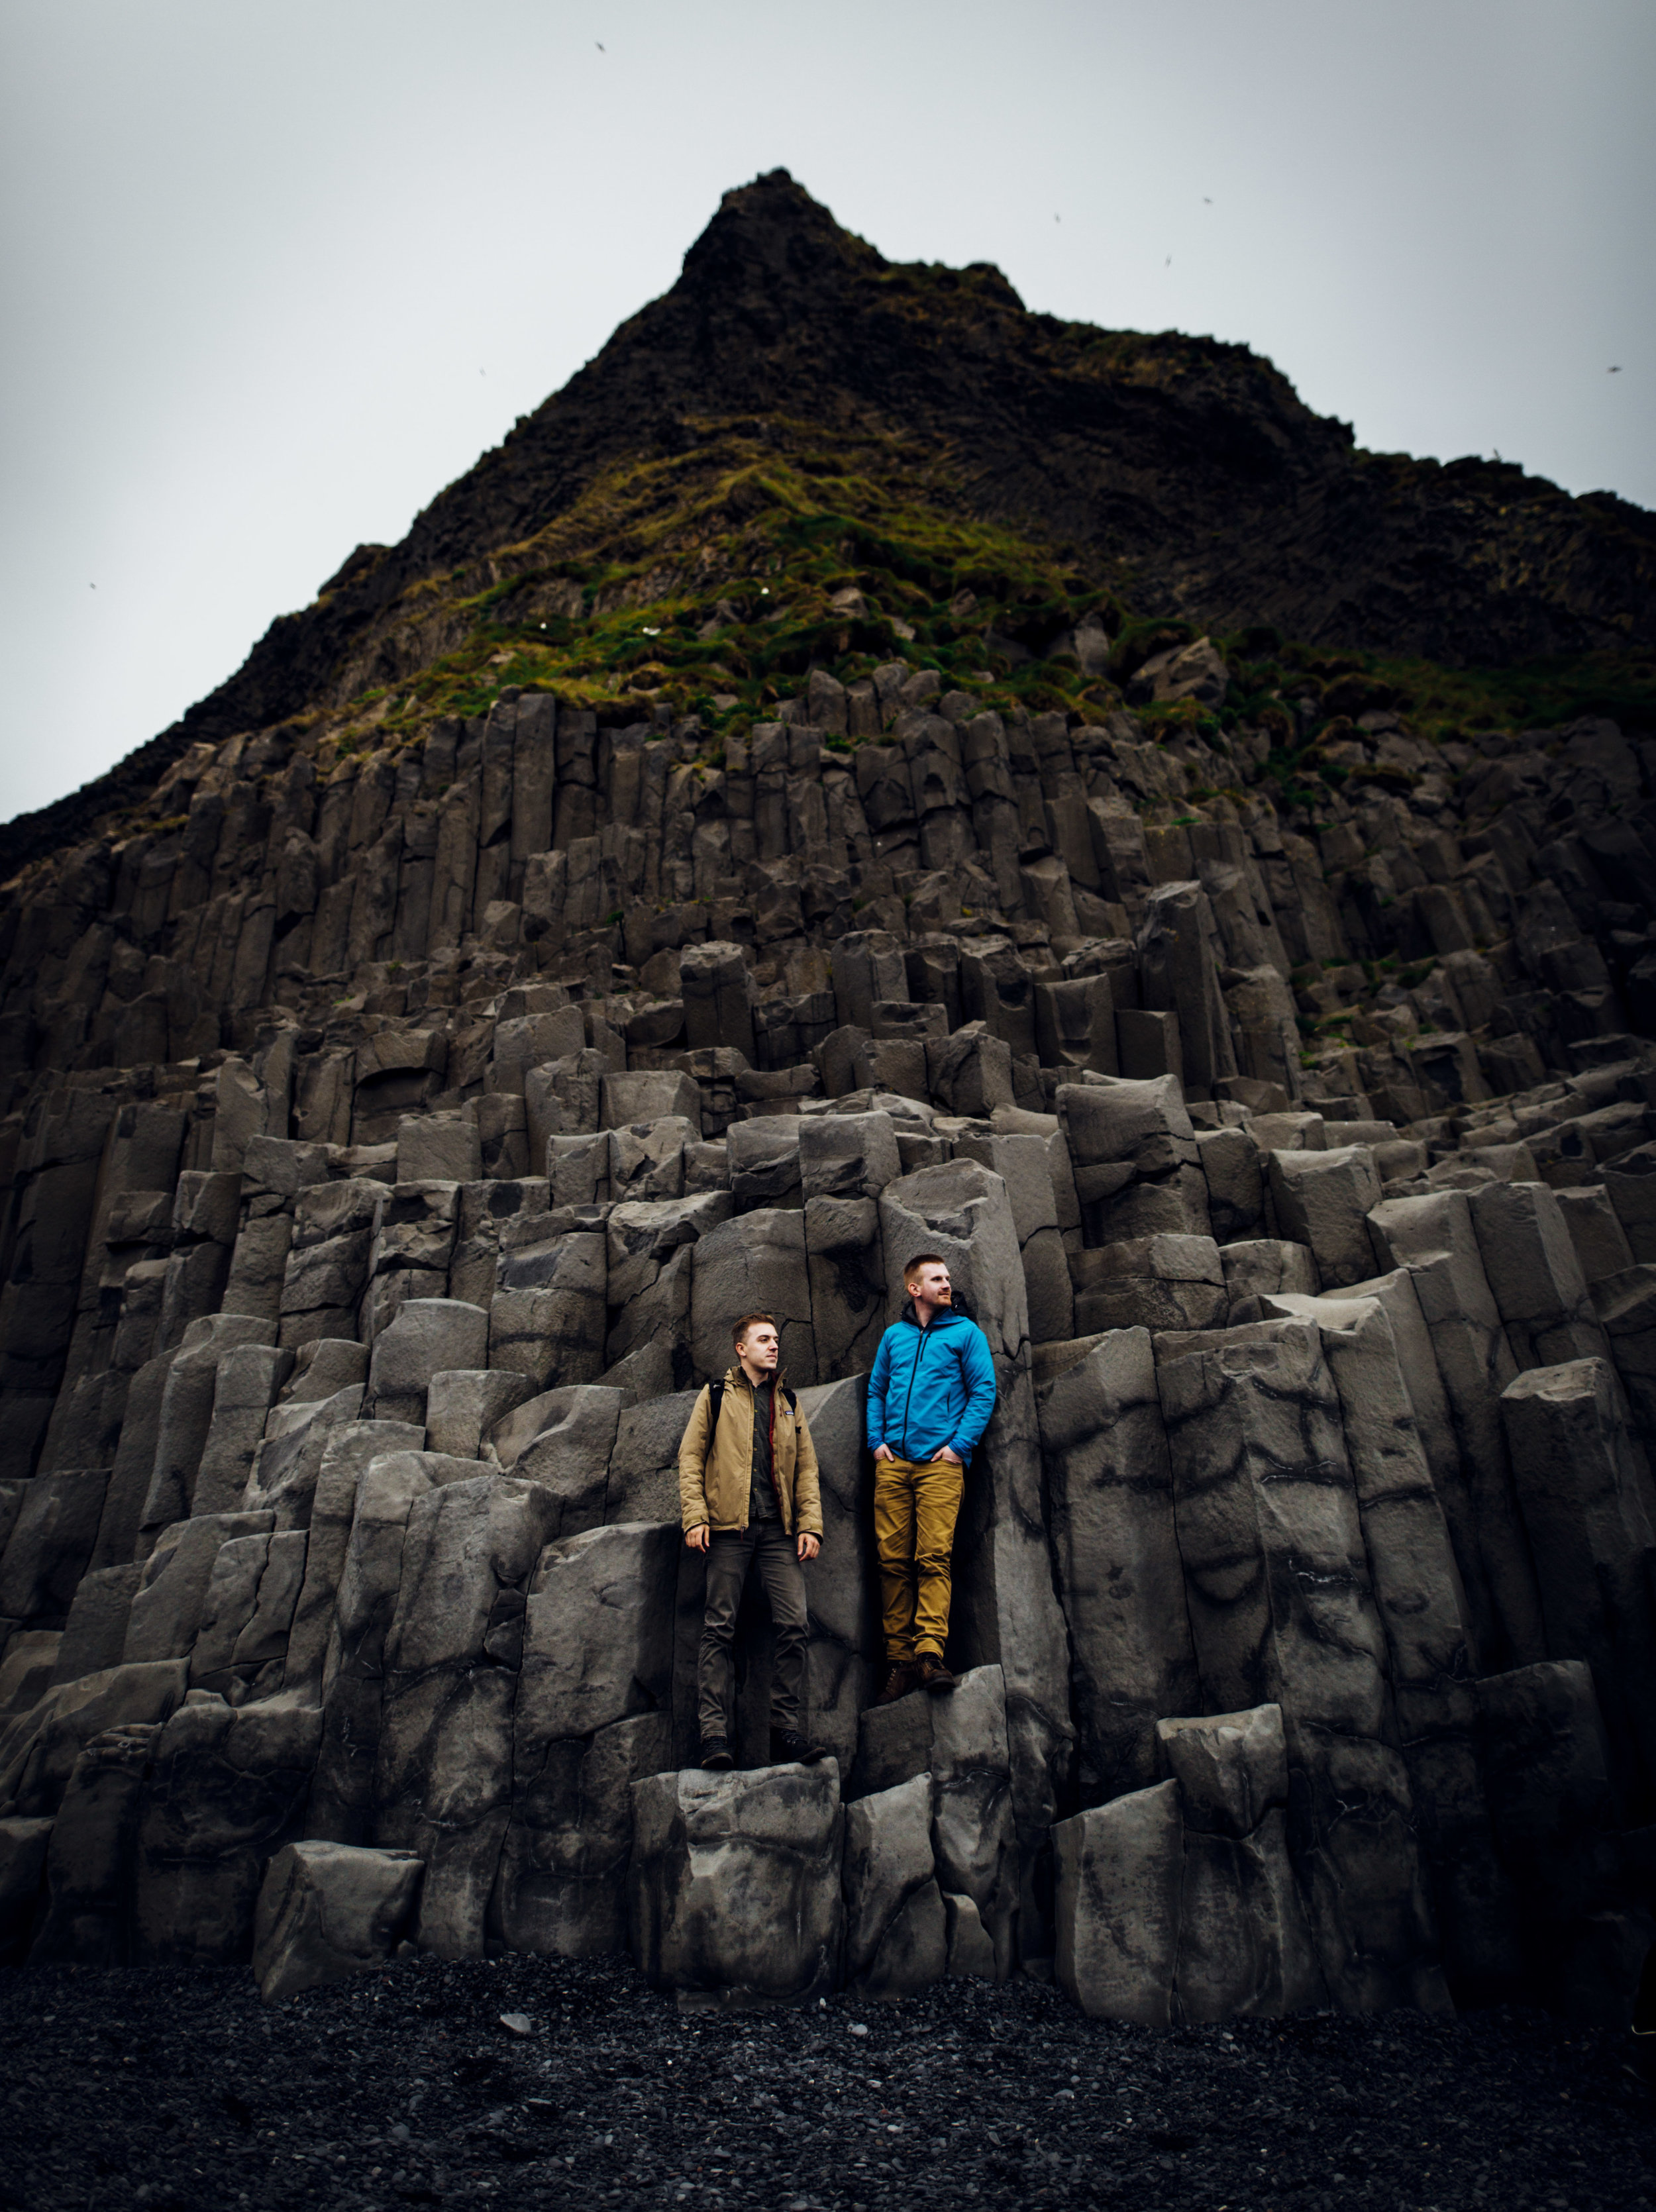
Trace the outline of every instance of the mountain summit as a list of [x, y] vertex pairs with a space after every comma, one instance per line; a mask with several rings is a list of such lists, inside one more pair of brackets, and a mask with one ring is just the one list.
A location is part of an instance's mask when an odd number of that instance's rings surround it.
[[[424, 509], [398, 547], [359, 546], [308, 609], [277, 620], [234, 677], [107, 778], [0, 834], [9, 869], [137, 798], [186, 745], [344, 702], [374, 679], [405, 675], [454, 641], [455, 625], [426, 619], [456, 577], [493, 586], [520, 550], [569, 516], [610, 471], [662, 459], [719, 467], [839, 437], [880, 445], [887, 485], [934, 512], [995, 524], [1064, 551], [1129, 611], [1213, 630], [1265, 623], [1313, 645], [1418, 656], [1448, 665], [1502, 666], [1544, 656], [1647, 651], [1656, 639], [1656, 518], [1606, 493], [1575, 498], [1514, 465], [1465, 459], [1446, 465], [1358, 450], [1348, 425], [1313, 414], [1278, 370], [1243, 346], [1172, 333], [1110, 332], [1028, 311], [998, 269], [890, 264], [780, 168], [727, 194], [670, 292], [623, 324], [598, 356]], [[586, 570], [607, 547], [601, 526], [583, 533]]]

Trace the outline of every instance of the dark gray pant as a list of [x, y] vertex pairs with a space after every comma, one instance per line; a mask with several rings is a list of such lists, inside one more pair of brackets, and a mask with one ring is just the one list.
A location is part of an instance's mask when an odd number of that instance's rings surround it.
[[712, 1532], [707, 1558], [704, 1623], [700, 1649], [698, 1721], [702, 1739], [729, 1736], [734, 1684], [733, 1643], [741, 1596], [750, 1567], [757, 1566], [776, 1630], [770, 1705], [771, 1729], [803, 1731], [805, 1674], [808, 1631], [805, 1581], [795, 1540], [777, 1521], [752, 1522], [746, 1531]]

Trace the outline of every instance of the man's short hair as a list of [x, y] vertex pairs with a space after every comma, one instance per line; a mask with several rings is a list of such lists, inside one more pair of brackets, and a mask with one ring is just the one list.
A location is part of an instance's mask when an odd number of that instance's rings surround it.
[[905, 1288], [912, 1285], [922, 1270], [929, 1266], [948, 1266], [943, 1255], [933, 1253], [923, 1253], [913, 1256], [904, 1265], [903, 1278]]
[[733, 1327], [733, 1344], [739, 1347], [751, 1328], [763, 1322], [776, 1327], [773, 1314], [764, 1311], [755, 1311], [744, 1315]]

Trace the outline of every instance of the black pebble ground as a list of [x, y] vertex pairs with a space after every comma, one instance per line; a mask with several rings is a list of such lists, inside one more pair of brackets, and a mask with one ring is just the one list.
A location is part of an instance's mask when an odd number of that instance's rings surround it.
[[414, 1960], [265, 2008], [244, 1972], [61, 1970], [0, 1973], [1, 2204], [26, 2212], [275, 2212], [312, 2204], [338, 2212], [414, 2205], [835, 2208], [1088, 2205], [1265, 2212], [1354, 2206], [1507, 2212], [1628, 2212], [1656, 2203], [1656, 2107], [1624, 2038], [1515, 2010], [1438, 2021], [1404, 2013], [1362, 2021], [1318, 2015], [1166, 2033], [1085, 2020], [1051, 1987], [951, 1983], [894, 2007], [838, 1997], [806, 2011], [685, 2014], [618, 1960], [575, 1964], [515, 1956], [492, 1963]]

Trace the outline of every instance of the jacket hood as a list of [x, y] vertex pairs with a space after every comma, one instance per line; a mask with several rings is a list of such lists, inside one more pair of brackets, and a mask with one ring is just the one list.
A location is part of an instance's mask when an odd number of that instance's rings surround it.
[[[957, 1317], [965, 1321], [975, 1322], [975, 1316], [963, 1295], [956, 1291], [949, 1307], [940, 1309], [931, 1325], [935, 1327], [944, 1324]], [[912, 1297], [906, 1297], [898, 1320], [918, 1328], [919, 1325]]]

